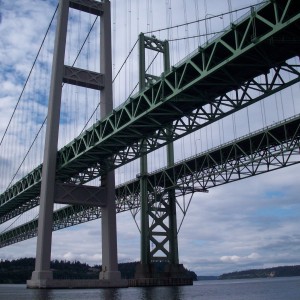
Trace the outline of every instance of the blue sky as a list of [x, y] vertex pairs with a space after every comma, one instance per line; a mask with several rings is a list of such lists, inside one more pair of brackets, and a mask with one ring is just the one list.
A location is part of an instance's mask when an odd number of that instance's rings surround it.
[[[299, 222], [300, 212], [299, 196], [300, 188], [298, 183], [299, 165], [211, 189], [208, 194], [194, 194], [187, 216], [179, 233], [179, 248], [180, 262], [200, 275], [214, 275], [237, 270], [292, 264], [300, 264], [299, 254], [300, 246]], [[19, 96], [26, 78], [56, 6], [56, 1], [28, 0], [2, 0], [0, 10], [2, 16], [0, 26], [0, 132], [1, 138]], [[139, 32], [166, 27], [200, 19], [209, 14], [216, 15], [228, 10], [229, 1], [234, 10], [259, 2], [254, 0], [234, 0], [228, 1], [210, 0], [177, 1], [143, 0], [113, 1], [113, 50], [114, 62], [113, 71], [115, 75], [136, 40]], [[45, 101], [47, 77], [42, 72], [36, 74], [25, 94], [25, 100], [19, 113], [24, 118], [10, 130], [10, 142], [5, 151], [0, 148], [0, 169], [12, 172], [18, 167], [14, 157], [21, 157], [28, 146], [21, 143], [33, 136], [24, 132], [22, 138], [17, 138], [17, 132], [24, 128], [35, 133], [46, 112]], [[53, 233], [52, 258], [78, 260], [92, 264], [101, 263], [101, 231], [100, 220], [64, 230]], [[75, 124], [76, 114], [88, 115], [96, 106], [98, 94], [72, 89], [64, 94], [66, 106], [63, 110], [63, 122], [61, 131], [66, 133], [66, 137], [61, 139], [61, 146], [82, 129], [84, 120], [80, 120], [81, 124]], [[139, 260], [139, 232], [129, 212], [117, 215], [119, 260], [122, 262]], [[122, 103], [135, 85], [135, 79], [138, 72], [137, 53], [133, 52], [129, 60], [129, 64], [114, 84], [115, 107]], [[225, 16], [193, 27], [186, 27], [166, 33], [156, 32], [158, 37], [165, 38], [164, 34], [176, 39], [176, 34], [182, 37], [194, 34], [220, 30], [231, 17]], [[211, 135], [217, 127], [211, 127], [206, 131], [195, 134], [182, 141], [176, 143], [175, 156], [179, 159], [194, 154], [195, 148], [202, 149], [199, 137]], [[0, 259], [9, 259], [25, 256], [35, 256], [36, 238], [24, 242], [0, 249]], [[78, 32], [92, 23], [93, 18], [81, 17], [81, 28], [76, 24], [70, 34], [75, 42], [69, 42], [70, 53], [66, 57], [68, 63], [72, 61], [78, 42], [84, 35]], [[193, 39], [183, 45], [174, 42], [171, 46], [171, 63], [175, 64], [180, 59], [193, 50], [199, 40]], [[299, 85], [277, 96], [284, 99], [293, 97], [293, 102], [286, 102], [284, 116], [293, 115], [293, 105], [299, 114]], [[138, 173], [138, 161], [116, 172], [118, 182], [132, 178]], [[250, 107], [251, 129], [261, 128], [261, 105]], [[266, 117], [271, 124], [277, 114], [271, 98], [264, 103]], [[245, 112], [241, 112], [236, 118], [238, 134], [242, 135], [247, 133], [244, 117]], [[223, 121], [226, 141], [232, 139], [232, 117]], [[149, 156], [150, 169], [157, 169], [164, 160], [158, 162], [161, 152]], [[51, 37], [43, 50], [43, 60], [49, 65], [51, 61]], [[32, 157], [22, 172], [30, 171], [36, 164], [36, 159]], [[81, 61], [77, 63], [83, 66], [88, 63], [93, 70], [98, 68], [96, 57], [92, 62]], [[85, 50], [86, 56], [94, 57], [92, 38], [89, 43], [90, 50]], [[217, 135], [205, 144], [215, 146], [221, 138]], [[38, 91], [41, 98], [35, 99], [32, 91]], [[71, 100], [77, 96], [83, 98], [74, 104]], [[72, 21], [80, 17], [74, 13]], [[41, 161], [42, 152], [36, 155]], [[172, 10], [172, 20], [167, 12]], [[97, 37], [96, 30], [91, 37]], [[233, 19], [240, 15], [232, 14]], [[199, 41], [205, 43], [205, 37]], [[39, 144], [44, 140], [41, 136]], [[184, 147], [188, 143], [193, 146]], [[42, 86], [36, 90], [36, 85]], [[30, 102], [32, 106], [25, 105]]]

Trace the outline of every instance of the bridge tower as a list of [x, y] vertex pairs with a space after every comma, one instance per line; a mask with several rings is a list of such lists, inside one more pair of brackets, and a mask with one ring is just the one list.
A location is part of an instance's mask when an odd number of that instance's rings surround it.
[[[159, 191], [151, 190], [147, 181], [148, 172], [147, 161], [147, 147], [146, 140], [142, 140], [141, 145], [142, 155], [140, 161], [140, 185], [141, 189], [140, 193], [141, 197], [141, 262], [137, 267], [135, 276], [136, 280], [143, 279], [149, 279], [153, 285], [160, 284], [166, 284], [163, 280], [173, 278], [177, 280], [183, 277], [183, 266], [179, 264], [177, 231], [176, 204], [175, 190], [171, 189], [167, 191]], [[139, 37], [139, 88], [141, 93], [147, 85], [151, 85], [158, 77], [152, 74], [147, 73], [146, 66], [146, 49], [158, 52], [163, 54], [163, 69], [164, 73], [170, 72], [170, 65], [169, 46], [168, 41], [160, 41], [154, 36], [148, 37], [141, 33]], [[167, 136], [170, 136], [170, 141], [167, 145], [167, 166], [170, 167], [174, 165], [174, 146], [171, 140], [171, 135], [170, 128], [166, 128]], [[155, 262], [161, 262], [165, 263], [165, 267], [162, 272], [155, 269]], [[163, 281], [159, 284], [155, 279]]]
[[[58, 17], [56, 32], [49, 99], [46, 136], [41, 188], [36, 259], [35, 268], [31, 280], [27, 280], [27, 286], [31, 288], [94, 287], [122, 287], [128, 285], [127, 281], [121, 279], [121, 275], [118, 270], [117, 255], [116, 211], [115, 202], [115, 185], [114, 170], [101, 177], [101, 187], [91, 187], [84, 185], [65, 184], [57, 182], [55, 175], [61, 100], [62, 92], [62, 82], [66, 83], [100, 90], [101, 100], [101, 119], [113, 110], [112, 95], [112, 69], [111, 46], [111, 25], [110, 0], [104, 0], [100, 2], [92, 0], [59, 0]], [[84, 280], [54, 280], [52, 271], [50, 269], [52, 235], [53, 217], [53, 203], [92, 205], [101, 206], [102, 218], [102, 271], [99, 276], [99, 280], [88, 281]], [[100, 16], [100, 73], [64, 65], [67, 31], [69, 8], [71, 8], [95, 15]], [[86, 195], [92, 195], [88, 200]]]

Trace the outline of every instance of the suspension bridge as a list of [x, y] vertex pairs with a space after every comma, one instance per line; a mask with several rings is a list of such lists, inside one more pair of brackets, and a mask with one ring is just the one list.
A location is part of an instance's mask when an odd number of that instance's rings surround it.
[[[176, 209], [186, 216], [190, 203], [182, 200], [184, 196], [208, 192], [211, 188], [299, 163], [299, 149], [300, 125], [293, 92], [290, 101], [293, 113], [287, 118], [276, 102], [278, 120], [255, 130], [251, 130], [253, 121], [247, 116], [247, 134], [237, 137], [233, 118], [233, 138], [225, 141], [222, 120], [244, 110], [248, 116], [250, 108], [270, 97], [275, 97], [299, 84], [299, 42], [300, 8], [296, 0], [265, 1], [257, 5], [253, 5], [236, 20], [232, 20], [232, 12], [215, 15], [206, 14], [203, 20], [187, 21], [182, 25], [186, 35], [189, 24], [195, 27], [188, 32], [196, 43], [202, 35], [199, 29], [201, 22], [205, 24], [204, 41], [193, 51], [176, 63], [171, 64], [169, 42], [179, 40], [185, 43], [188, 36], [181, 38], [170, 38], [172, 28], [178, 31], [179, 26], [168, 25], [168, 38], [162, 39], [150, 33], [141, 34], [127, 58], [134, 52], [139, 58], [139, 72], [135, 76], [131, 65], [122, 79], [130, 81], [132, 88], [118, 104], [112, 102], [113, 94], [111, 52], [111, 18], [109, 2], [71, 0], [60, 2], [49, 26], [44, 41], [53, 33], [52, 24], [57, 13], [56, 38], [51, 80], [46, 75], [49, 62], [48, 53], [41, 51], [36, 78], [43, 78], [52, 85], [37, 89], [36, 86], [44, 83], [33, 80], [32, 88], [24, 97], [33, 97], [32, 93], [39, 93], [42, 99], [50, 90], [48, 116], [43, 102], [39, 99], [36, 121], [41, 127], [29, 142], [29, 148], [16, 172], [7, 181], [0, 196], [0, 219], [5, 228], [0, 235], [0, 246], [4, 247], [33, 237], [38, 236], [36, 268], [29, 286], [38, 287], [60, 286], [67, 283], [54, 283], [49, 267], [51, 252], [51, 232], [100, 218], [102, 222], [103, 264], [106, 268], [96, 286], [120, 286], [127, 285], [120, 278], [117, 268], [116, 225], [115, 213], [130, 211], [136, 222], [140, 220], [141, 244], [141, 264], [137, 272], [137, 280], [142, 280], [142, 284], [158, 284], [159, 280], [174, 278], [173, 284], [187, 284], [182, 276], [178, 252], [178, 229], [182, 224], [177, 225]], [[73, 105], [70, 99], [82, 96], [95, 105], [80, 112], [85, 115], [84, 127], [78, 131], [81, 125], [76, 125], [73, 132], [58, 141], [58, 127], [67, 128], [68, 111]], [[72, 54], [72, 42], [66, 43], [75, 34], [67, 28], [68, 23], [78, 21], [79, 12], [88, 15], [87, 34], [81, 41], [88, 48], [83, 55], [86, 61], [76, 66], [77, 56]], [[204, 140], [203, 135], [197, 136], [198, 132], [216, 124], [220, 135], [216, 146], [197, 151], [197, 140]], [[180, 141], [186, 142], [186, 137], [192, 138], [193, 155], [175, 161], [176, 147]], [[207, 20], [214, 19], [224, 20], [228, 17], [229, 25], [216, 31], [209, 40]], [[119, 179], [116, 187], [114, 172], [134, 164], [130, 180]], [[149, 171], [148, 164], [152, 154], [166, 157], [162, 168], [159, 164]], [[46, 136], [44, 157], [33, 158], [29, 156], [34, 143], [39, 150]], [[9, 147], [4, 150], [10, 154], [12, 145], [7, 136], [16, 114], [10, 120], [1, 141], [1, 148], [7, 139]], [[163, 261], [169, 264], [164, 274], [157, 274], [153, 268], [154, 261]], [[16, 222], [20, 217], [27, 214], [29, 219], [20, 224]], [[266, 110], [261, 107], [262, 120], [266, 121]], [[47, 120], [47, 133], [40, 134]], [[206, 140], [214, 140], [215, 132], [210, 135]], [[152, 64], [158, 56], [158, 61], [155, 68]], [[92, 47], [89, 38], [97, 42]], [[134, 85], [134, 75], [139, 83]], [[121, 95], [115, 87], [114, 94]], [[141, 166], [135, 164], [138, 158]], [[3, 165], [2, 174], [7, 171]], [[67, 86], [75, 86], [73, 91]]]

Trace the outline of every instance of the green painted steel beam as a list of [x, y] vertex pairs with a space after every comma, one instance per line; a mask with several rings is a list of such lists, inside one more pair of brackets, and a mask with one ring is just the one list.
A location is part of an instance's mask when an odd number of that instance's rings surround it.
[[[300, 64], [297, 65], [291, 61], [290, 63], [285, 63], [270, 70], [270, 72], [260, 77], [259, 80], [252, 79], [244, 83], [240, 88], [232, 93], [223, 95], [214, 100], [208, 105], [198, 108], [190, 115], [175, 122], [166, 131], [163, 127], [153, 135], [153, 137], [148, 139], [146, 145], [148, 153], [149, 152], [158, 148], [165, 144], [167, 140], [174, 140], [214, 122], [227, 115], [249, 105], [265, 98], [290, 86], [295, 83], [300, 81]], [[18, 203], [8, 202], [14, 204], [15, 209], [7, 209], [9, 213], [0, 213], [0, 223], [5, 222], [14, 217], [38, 205], [39, 205], [38, 192], [37, 187], [39, 187], [41, 176], [41, 166], [14, 185], [15, 189], [10, 189], [8, 193], [1, 195], [12, 199], [17, 195]], [[83, 172], [71, 178], [70, 182], [80, 184], [85, 183], [100, 176], [103, 171], [100, 164], [96, 164]], [[128, 159], [133, 159], [140, 156], [139, 145], [134, 145], [130, 148], [128, 148], [123, 153], [119, 153], [115, 160], [115, 165], [121, 165], [126, 163]]]
[[[176, 199], [174, 190], [168, 192], [167, 196], [160, 198], [160, 206], [158, 210], [156, 196], [152, 197], [149, 202], [148, 183], [147, 176], [148, 172], [147, 165], [147, 154], [140, 157], [140, 198], [141, 206], [140, 210], [141, 214], [140, 222], [141, 244], [141, 263], [146, 269], [151, 268], [149, 265], [158, 259], [173, 264], [179, 264], [178, 251], [176, 213]], [[140, 92], [149, 84], [155, 83], [158, 78], [151, 74], [146, 73], [145, 64], [145, 53], [146, 49], [163, 53], [164, 71], [166, 73], [170, 72], [169, 41], [161, 41], [153, 37], [146, 37], [142, 32], [139, 36], [139, 56], [140, 60], [139, 73]], [[167, 166], [174, 166], [174, 148], [172, 138], [172, 131], [169, 132], [170, 141], [167, 145]], [[152, 114], [151, 122], [160, 125], [161, 125]], [[147, 146], [144, 139], [144, 144], [145, 152], [147, 152]], [[146, 278], [149, 275], [143, 274]], [[164, 210], [161, 209], [163, 205]]]
[[[148, 184], [151, 188], [149, 192], [149, 199], [152, 199], [154, 194], [161, 194], [175, 189], [177, 197], [191, 193], [202, 191], [218, 186], [265, 173], [300, 163], [300, 114], [296, 117], [289, 119], [226, 144], [220, 146], [185, 160], [176, 164], [172, 167], [167, 167], [152, 173], [147, 176]], [[53, 212], [54, 220], [53, 231], [84, 223], [101, 217], [101, 208], [97, 207], [93, 208], [80, 205], [69, 206]], [[130, 210], [138, 209], [141, 205], [140, 200], [140, 182], [138, 178], [132, 181], [116, 187], [116, 205], [118, 213]], [[0, 235], [0, 247], [4, 247], [17, 242], [36, 236], [37, 232], [37, 219], [29, 222]]]
[[[167, 135], [165, 128], [169, 126], [173, 128], [173, 141], [201, 127], [197, 120], [201, 114], [207, 118], [207, 124], [213, 121], [209, 117], [213, 113], [205, 110], [206, 105], [218, 114], [224, 116], [253, 103], [251, 100], [239, 102], [232, 101], [228, 96], [227, 92], [239, 90], [247, 81], [250, 85], [255, 77], [263, 74], [267, 75], [270, 69], [281, 68], [286, 60], [300, 53], [299, 33], [300, 15], [300, 8], [297, 0], [276, 0], [264, 5], [227, 29], [224, 33], [190, 55], [187, 59], [173, 67], [171, 72], [165, 74], [154, 84], [146, 87], [142, 92], [130, 98], [120, 107], [116, 109], [108, 116], [94, 125], [58, 152], [57, 178], [61, 181], [82, 183], [93, 179], [96, 171], [97, 176], [104, 174], [109, 170], [120, 166], [140, 156], [141, 141], [146, 140], [148, 153], [164, 145]], [[41, 165], [34, 170], [6, 191], [0, 195], [0, 217], [39, 195]], [[230, 105], [232, 109], [224, 112], [218, 109], [222, 106]], [[183, 115], [191, 120], [193, 125], [184, 124]], [[269, 90], [269, 81], [265, 87], [270, 94], [275, 90], [276, 86]], [[179, 131], [182, 127], [185, 131], [182, 135]], [[254, 35], [253, 29], [254, 22], [256, 30]], [[298, 77], [300, 72], [296, 71]], [[221, 103], [220, 98], [225, 102]]]

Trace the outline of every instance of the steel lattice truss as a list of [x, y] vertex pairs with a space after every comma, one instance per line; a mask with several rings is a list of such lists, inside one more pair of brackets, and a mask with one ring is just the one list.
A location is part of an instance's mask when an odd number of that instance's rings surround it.
[[[175, 140], [190, 133], [299, 81], [300, 68], [289, 60], [300, 53], [299, 33], [300, 23], [300, 8], [297, 0], [277, 0], [265, 4], [229, 28], [225, 32], [178, 64], [154, 83], [148, 86], [140, 93], [130, 98], [121, 106], [104, 119], [98, 122], [58, 152], [57, 177], [58, 181], [82, 184], [139, 157], [141, 153], [141, 145], [146, 143], [148, 153], [160, 147], [171, 140]], [[2, 222], [38, 204], [42, 165], [41, 165], [0, 195], [0, 217]]]
[[[180, 138], [192, 132], [216, 121], [240, 109], [267, 97], [272, 94], [290, 86], [294, 83], [300, 81], [300, 65], [285, 63], [280, 66], [271, 69], [269, 73], [260, 77], [260, 82], [255, 79], [251, 79], [229, 95], [227, 94], [219, 97], [209, 104], [193, 111], [190, 115], [182, 118], [172, 124], [173, 140]], [[12, 200], [16, 198], [18, 199], [11, 204], [6, 201], [7, 205], [6, 209], [7, 213], [0, 213], [0, 223], [3, 223], [18, 215], [39, 205], [39, 195], [42, 170], [42, 166], [39, 166], [11, 188], [6, 193], [1, 195], [0, 197], [6, 197]], [[71, 178], [66, 182], [85, 183], [102, 175], [101, 165], [96, 165]], [[153, 140], [148, 139], [148, 152], [155, 150], [166, 144], [167, 133], [163, 127]], [[140, 157], [139, 149], [133, 149], [131, 153], [128, 148], [128, 157], [124, 156], [123, 161], [120, 165], [126, 164], [129, 159]], [[15, 210], [10, 208], [15, 206]], [[113, 169], [118, 166], [112, 166]]]
[[[172, 167], [162, 169], [147, 176], [148, 184], [149, 188], [148, 193], [150, 199], [174, 189], [177, 197], [191, 193], [205, 191], [210, 188], [218, 186], [275, 170], [300, 163], [300, 115], [294, 118], [255, 133], [230, 143], [218, 147], [199, 155], [176, 164]], [[53, 231], [80, 224], [97, 219], [101, 217], [101, 208], [97, 207], [85, 207], [81, 205], [76, 205], [63, 208], [53, 213], [54, 220]], [[120, 186], [116, 188], [116, 201], [118, 213], [130, 210], [135, 211], [140, 208], [140, 181], [137, 179]], [[0, 247], [4, 247], [11, 244], [36, 236], [37, 232], [37, 219], [29, 222], [0, 235]], [[181, 210], [186, 208], [179, 207]]]

